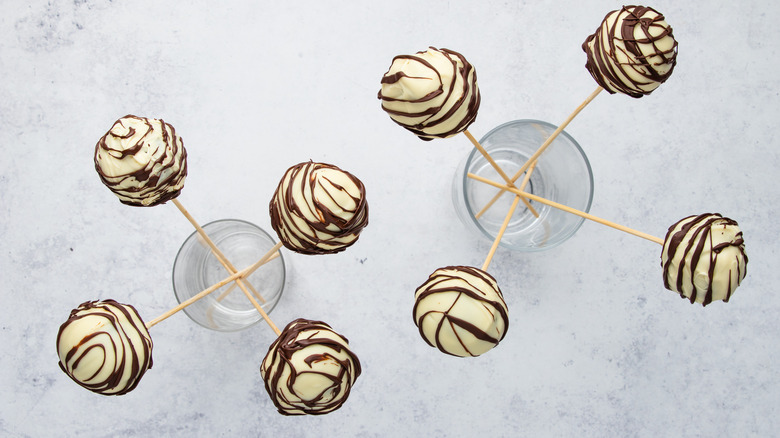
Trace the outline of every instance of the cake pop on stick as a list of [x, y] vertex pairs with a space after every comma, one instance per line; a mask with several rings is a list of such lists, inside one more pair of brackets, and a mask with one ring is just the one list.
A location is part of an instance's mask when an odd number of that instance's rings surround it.
[[[383, 75], [378, 97], [382, 102], [382, 107], [395, 122], [427, 142], [437, 138], [448, 138], [463, 132], [500, 175], [510, 184], [508, 176], [468, 131], [468, 127], [476, 118], [481, 99], [475, 69], [460, 53], [447, 49], [439, 49], [431, 47], [426, 51], [420, 51], [413, 55], [399, 55], [394, 58], [388, 71]], [[530, 205], [525, 201], [530, 210]]]
[[93, 392], [104, 395], [122, 395], [134, 390], [147, 370], [152, 367], [152, 339], [137, 311], [131, 306], [109, 299], [100, 301], [86, 301], [70, 312], [69, 318], [59, 328], [56, 342], [60, 368], [73, 380], [83, 387]]
[[309, 161], [300, 163], [289, 168], [285, 173], [275, 191], [269, 205], [271, 225], [286, 248], [298, 253], [310, 255], [339, 253], [355, 243], [368, 223], [368, 207], [364, 185], [357, 177], [333, 165]]
[[413, 317], [421, 335], [428, 344], [446, 354], [462, 357], [472, 357], [481, 355], [498, 345], [505, 336], [509, 324], [507, 307], [502, 294], [494, 278], [482, 269], [466, 266], [450, 266], [435, 270], [424, 284], [416, 289]]
[[[116, 121], [111, 128], [96, 144], [94, 158], [95, 167], [102, 181], [119, 199], [122, 203], [133, 206], [156, 206], [170, 200], [194, 226], [200, 235], [207, 243], [218, 260], [230, 274], [235, 274], [236, 270], [177, 199], [181, 192], [187, 173], [187, 154], [181, 138], [172, 126], [160, 119], [148, 118], [128, 115]], [[245, 294], [250, 295], [245, 280], [238, 276], [236, 282]], [[262, 308], [255, 306], [269, 325], [278, 330]], [[252, 297], [253, 305], [257, 302]], [[255, 294], [258, 292], [252, 287]]]
[[736, 221], [717, 214], [708, 213], [686, 217], [671, 226], [663, 239], [638, 231], [546, 199], [504, 185], [473, 174], [467, 174], [471, 178], [499, 188], [503, 186], [509, 191], [536, 201], [654, 242], [663, 246], [662, 261], [664, 276], [664, 284], [667, 289], [677, 292], [683, 297], [706, 306], [716, 299], [727, 302], [745, 277], [748, 259], [745, 252], [743, 235]]
[[610, 94], [621, 93], [636, 98], [649, 94], [670, 77], [676, 64], [677, 49], [678, 44], [673, 35], [672, 28], [666, 22], [664, 16], [652, 8], [641, 6], [625, 6], [621, 9], [609, 12], [595, 33], [587, 37], [582, 47], [587, 55], [586, 67], [599, 86], [548, 138], [510, 180], [515, 182], [533, 161], [537, 160], [544, 151], [575, 117], [604, 89]]
[[323, 322], [299, 318], [289, 323], [278, 337], [271, 345], [261, 364], [260, 373], [266, 390], [281, 415], [320, 415], [329, 413], [340, 408], [347, 399], [356, 380], [361, 375], [361, 365], [356, 355], [350, 350], [348, 340], [334, 331], [329, 325]]
[[182, 139], [176, 132], [173, 126], [160, 119], [148, 118], [128, 115], [116, 121], [111, 128], [97, 143], [94, 157], [95, 167], [103, 183], [119, 198], [120, 202], [134, 206], [155, 206], [171, 200], [176, 206], [193, 225], [212, 250], [218, 260], [232, 274], [237, 272], [178, 200], [187, 174], [187, 154]]

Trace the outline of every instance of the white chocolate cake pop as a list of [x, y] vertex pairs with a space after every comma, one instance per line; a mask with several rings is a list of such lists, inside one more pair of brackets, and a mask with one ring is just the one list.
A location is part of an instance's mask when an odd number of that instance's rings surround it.
[[683, 297], [706, 306], [713, 301], [720, 300], [727, 302], [745, 277], [748, 260], [745, 251], [742, 233], [736, 221], [723, 217], [719, 214], [704, 214], [684, 218], [670, 227], [665, 238], [662, 255], [662, 263], [665, 288], [677, 292]]
[[286, 171], [275, 192], [269, 206], [272, 227], [286, 248], [304, 254], [333, 254], [344, 250], [356, 242], [361, 232], [368, 224], [368, 206], [365, 195], [365, 189], [361, 181], [351, 174], [332, 165], [309, 161], [293, 166]]
[[352, 387], [361, 373], [360, 361], [349, 348], [348, 340], [335, 332], [325, 322], [297, 319], [287, 325], [277, 339], [271, 346], [261, 365], [260, 371], [266, 390], [280, 413], [284, 415], [317, 415], [329, 413], [341, 407], [348, 397]]
[[478, 356], [495, 347], [504, 337], [508, 328], [508, 310], [500, 290], [494, 278], [486, 272], [474, 267], [460, 266], [452, 266], [438, 269], [430, 275], [429, 279], [416, 290], [413, 317], [422, 337], [430, 345], [447, 354], [463, 357]]
[[670, 77], [676, 64], [677, 46], [671, 27], [666, 23], [664, 16], [652, 8], [641, 6], [624, 6], [621, 10], [608, 13], [595, 33], [587, 38], [582, 47], [587, 55], [586, 67], [598, 84], [612, 94], [619, 92], [637, 98], [649, 94]]
[[446, 49], [431, 48], [412, 55], [399, 55], [394, 58], [389, 69], [383, 76], [378, 97], [382, 102], [382, 107], [394, 121], [424, 140], [450, 137], [466, 130], [476, 117], [480, 102], [480, 97], [475, 70], [462, 54]]
[[135, 309], [131, 306], [108, 299], [100, 301], [90, 301], [83, 303], [76, 309], [72, 310], [67, 321], [61, 325], [57, 337], [57, 347], [60, 368], [78, 384], [94, 392], [105, 395], [122, 395], [134, 389], [146, 371], [152, 367], [152, 340], [143, 322]]
[[183, 187], [187, 172], [186, 152], [181, 138], [176, 133], [173, 127], [161, 120], [128, 115], [116, 121], [112, 127], [97, 143], [94, 156], [95, 167], [103, 183], [125, 204], [135, 206], [152, 206], [160, 204], [177, 197]]

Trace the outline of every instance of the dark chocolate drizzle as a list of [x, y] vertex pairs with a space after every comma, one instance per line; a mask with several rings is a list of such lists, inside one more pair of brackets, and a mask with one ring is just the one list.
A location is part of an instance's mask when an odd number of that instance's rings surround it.
[[[597, 83], [611, 94], [618, 92], [637, 98], [650, 94], [653, 90], [645, 91], [640, 87], [653, 83], [663, 83], [670, 77], [676, 64], [677, 46], [676, 40], [671, 50], [660, 50], [655, 43], [666, 36], [674, 37], [671, 26], [663, 26], [660, 22], [665, 20], [664, 16], [652, 8], [641, 6], [625, 6], [619, 11], [613, 11], [608, 14], [594, 34], [587, 37], [582, 47], [587, 55], [586, 67]], [[607, 29], [609, 50], [605, 51], [602, 33], [608, 19], [613, 14], [624, 14], [622, 21], [618, 16], [613, 26]], [[615, 54], [623, 50], [615, 45], [616, 39], [625, 43], [625, 53], [632, 62], [620, 63]], [[661, 73], [649, 59], [656, 56], [666, 60], [665, 64], [671, 65], [668, 71]], [[626, 71], [631, 70], [645, 78], [645, 81], [635, 81], [625, 74], [621, 75], [618, 70]], [[638, 44], [652, 44], [655, 53], [644, 55]], [[633, 34], [637, 25], [646, 37], [637, 39]], [[651, 36], [650, 28], [660, 27], [664, 30], [657, 36]], [[649, 11], [658, 15], [654, 17], [644, 17]]]
[[[152, 340], [136, 309], [129, 305], [119, 303], [111, 299], [99, 301], [86, 301], [71, 311], [68, 320], [60, 326], [57, 337], [58, 352], [62, 335], [69, 325], [85, 317], [102, 317], [107, 321], [106, 326], [112, 327], [120, 335], [121, 339], [114, 339], [107, 330], [96, 330], [90, 333], [67, 352], [64, 361], [60, 360], [59, 366], [70, 378], [83, 387], [93, 392], [105, 395], [123, 395], [135, 389], [145, 372], [152, 367]], [[104, 357], [103, 363], [93, 375], [83, 381], [76, 379], [73, 374], [78, 367], [81, 360], [94, 349], [99, 349]], [[90, 381], [108, 365], [105, 359], [109, 355], [113, 356], [115, 367], [105, 380], [94, 382]], [[128, 363], [131, 368], [131, 375], [125, 386], [121, 387], [122, 376]], [[139, 346], [129, 340], [131, 331], [137, 333], [143, 341]], [[101, 337], [105, 338], [104, 342], [95, 344], [86, 348], [82, 347], [94, 339]], [[119, 314], [125, 315], [128, 323], [123, 325], [116, 320]], [[92, 309], [100, 309], [99, 311], [85, 312]], [[65, 364], [71, 364], [70, 369]], [[140, 325], [135, 323], [140, 320]]]
[[[482, 293], [476, 285], [470, 283], [466, 280], [447, 273], [448, 270], [462, 271], [480, 279], [489, 284], [496, 284], [495, 279], [488, 273], [478, 268], [466, 266], [450, 266], [443, 268], [437, 269], [425, 283], [416, 290], [416, 300], [413, 310], [413, 317], [421, 335], [428, 344], [444, 353], [457, 356], [444, 348], [438, 340], [442, 328], [445, 324], [465, 330], [479, 339], [497, 345], [505, 336], [509, 326], [508, 315], [500, 288], [496, 287], [495, 292], [501, 298], [501, 302], [490, 300]], [[437, 343], [432, 343], [424, 334], [422, 321], [429, 312], [418, 313], [418, 305], [425, 298], [432, 294], [456, 292], [459, 294], [452, 306], [464, 296], [480, 303], [490, 312], [499, 314], [504, 323], [504, 330], [499, 339], [478, 328], [468, 321], [456, 317], [450, 314], [452, 307], [444, 311], [439, 310], [431, 311], [443, 314], [436, 331]], [[465, 283], [465, 287], [454, 287], [450, 285], [439, 287], [439, 284], [452, 279], [456, 279]], [[474, 356], [469, 350], [463, 341], [459, 339], [460, 344], [469, 355]]]
[[[712, 241], [713, 227], [738, 226], [737, 222], [716, 213], [706, 213], [697, 216], [693, 215], [684, 218], [670, 226], [665, 237], [664, 253], [662, 259], [666, 256], [666, 263], [662, 264], [664, 281], [664, 286], [668, 289], [679, 293], [682, 298], [687, 298], [691, 303], [695, 303], [700, 293], [705, 294], [701, 305], [705, 306], [713, 301], [714, 271], [718, 258], [726, 247], [736, 247], [744, 260], [744, 270], [737, 270], [737, 285], [732, 285], [730, 274], [728, 288], [724, 302], [728, 302], [734, 289], [738, 286], [746, 274], [746, 269], [748, 261], [741, 232], [736, 235], [734, 241], [721, 243], [713, 246]], [[696, 267], [705, 251], [710, 255], [707, 289], [701, 289], [695, 286], [692, 281]], [[691, 280], [691, 297], [686, 297], [683, 292], [683, 273], [687, 271]], [[671, 272], [672, 261], [678, 251], [684, 251], [676, 272]], [[688, 221], [676, 233], [674, 230], [678, 224]], [[691, 236], [688, 243], [683, 249], [682, 244], [687, 236]], [[674, 284], [670, 283], [670, 278], [677, 278]], [[689, 253], [691, 257], [691, 262], [686, 264]], [[737, 261], [738, 269], [742, 265]]]
[[[270, 347], [262, 367], [265, 388], [281, 415], [319, 415], [326, 414], [340, 408], [349, 396], [352, 386], [361, 373], [361, 366], [357, 357], [349, 348], [347, 339], [333, 331], [329, 325], [323, 322], [299, 318], [289, 323]], [[290, 400], [282, 389], [295, 395], [294, 387], [297, 377], [302, 373], [315, 373], [331, 381], [330, 385], [322, 390], [313, 400]], [[338, 373], [334, 375], [313, 371], [312, 369], [298, 370], [292, 360], [294, 354], [305, 354], [307, 347], [320, 346], [339, 354], [344, 353], [349, 359], [341, 360], [319, 348], [314, 352], [305, 357], [304, 362], [309, 365], [322, 360], [332, 360], [340, 365]], [[330, 332], [336, 334], [339, 340], [318, 336], [322, 332]], [[283, 382], [282, 378], [286, 369], [291, 372]], [[265, 365], [270, 355], [271, 360], [268, 369]]]
[[[464, 131], [475, 121], [480, 104], [481, 98], [477, 83], [477, 77], [473, 67], [460, 53], [445, 48], [439, 49], [430, 46], [430, 49], [444, 53], [450, 61], [453, 77], [460, 76], [463, 80], [461, 96], [451, 108], [443, 114], [443, 106], [448, 103], [455, 90], [455, 80], [453, 80], [448, 89], [444, 90], [441, 73], [430, 63], [418, 55], [400, 55], [393, 58], [393, 62], [399, 59], [407, 59], [419, 62], [434, 72], [438, 79], [439, 87], [434, 91], [421, 98], [408, 102], [415, 104], [423, 104], [445, 93], [443, 105], [428, 107], [424, 110], [416, 113], [410, 113], [391, 110], [383, 105], [383, 109], [390, 114], [408, 117], [427, 117], [422, 121], [416, 124], [406, 124], [393, 119], [398, 124], [416, 135], [421, 139], [427, 141], [437, 138], [446, 138]], [[449, 120], [464, 104], [468, 107], [465, 117], [452, 129], [443, 133], [431, 134], [425, 130], [434, 127]], [[381, 80], [381, 84], [393, 84], [406, 77], [413, 78], [402, 71], [392, 74], [388, 71]], [[384, 96], [380, 90], [377, 97], [383, 101], [392, 102], [401, 100]], [[457, 61], [452, 58], [457, 58], [462, 63], [462, 67], [458, 67]], [[469, 76], [473, 74], [473, 80], [469, 81]], [[471, 99], [466, 100], [472, 90]]]
[[[119, 155], [123, 158], [136, 154], [142, 149], [148, 137], [155, 134], [150, 119], [132, 115], [128, 115], [116, 121], [112, 127], [96, 144], [94, 158], [95, 168], [101, 180], [111, 191], [120, 196], [119, 200], [124, 204], [134, 206], [154, 206], [162, 204], [179, 196], [181, 192], [181, 185], [187, 175], [187, 155], [181, 138], [176, 133], [174, 127], [160, 119], [162, 130], [161, 135], [167, 151], [156, 161], [151, 161], [147, 166], [134, 172], [113, 177], [106, 174], [100, 169], [99, 160], [103, 154]], [[135, 145], [123, 151], [112, 149], [108, 146], [107, 139], [113, 137], [128, 139], [137, 133], [133, 127], [125, 127], [123, 119], [132, 119], [142, 121], [146, 127], [146, 130]], [[173, 172], [164, 179], [160, 179], [160, 174], [177, 164], [175, 157], [181, 152], [180, 168], [177, 172]], [[127, 135], [117, 135], [112, 132], [117, 125], [127, 129]], [[172, 158], [170, 163], [161, 169], [154, 169], [154, 166], [160, 164], [168, 157]], [[129, 180], [137, 181], [129, 187], [122, 187], [122, 184]], [[155, 199], [150, 204], [143, 204], [145, 199]]]
[[[342, 251], [356, 242], [360, 233], [368, 224], [368, 206], [365, 194], [365, 187], [357, 177], [333, 165], [309, 161], [297, 164], [288, 169], [275, 191], [269, 206], [272, 227], [286, 248], [296, 252], [309, 255], [322, 254], [334, 254]], [[309, 205], [300, 205], [295, 202], [294, 190], [301, 190], [300, 195], [306, 199], [317, 201], [313, 193], [317, 183], [313, 172], [323, 168], [334, 169], [346, 175], [360, 191], [359, 197], [351, 196], [355, 204], [354, 208], [350, 210], [343, 205], [339, 206], [346, 211], [351, 211], [354, 215], [348, 220], [343, 219], [339, 213], [331, 210], [321, 202], [315, 202], [314, 214], [320, 221], [310, 221], [302, 211], [309, 209]], [[296, 216], [305, 222], [306, 228], [296, 227], [291, 216]], [[301, 172], [306, 183], [300, 186], [293, 184]], [[348, 193], [346, 189], [326, 179], [332, 185], [343, 192]], [[339, 231], [327, 229], [334, 224]], [[287, 188], [283, 189], [285, 180], [290, 181]], [[339, 241], [344, 238], [348, 238], [346, 242]]]

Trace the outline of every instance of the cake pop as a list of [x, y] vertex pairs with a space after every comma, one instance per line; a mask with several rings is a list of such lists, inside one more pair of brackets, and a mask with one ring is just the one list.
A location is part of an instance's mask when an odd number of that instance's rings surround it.
[[719, 215], [710, 213], [685, 217], [671, 226], [665, 237], [661, 259], [663, 268], [664, 284], [666, 288], [679, 293], [681, 297], [689, 299], [691, 303], [699, 303], [705, 306], [715, 300], [727, 302], [745, 277], [748, 258], [745, 252], [743, 236], [736, 221]]
[[112, 127], [97, 143], [94, 155], [95, 167], [103, 183], [125, 204], [135, 206], [154, 206], [175, 198], [181, 193], [187, 173], [186, 152], [181, 137], [177, 135], [173, 127], [162, 120], [128, 115], [116, 121]]
[[100, 301], [86, 301], [73, 310], [66, 322], [61, 325], [57, 337], [57, 347], [60, 368], [78, 384], [94, 392], [105, 395], [122, 395], [134, 389], [146, 371], [152, 367], [152, 340], [146, 327], [135, 309], [129, 305], [107, 299]]
[[476, 73], [472, 65], [459, 53], [446, 49], [438, 49], [431, 47], [426, 51], [422, 51], [412, 55], [399, 55], [394, 58], [389, 69], [383, 76], [378, 97], [382, 102], [382, 107], [396, 123], [410, 131], [423, 140], [451, 137], [466, 130], [476, 117], [480, 102]]
[[508, 309], [495, 279], [488, 273], [478, 268], [465, 266], [451, 266], [438, 269], [431, 274], [428, 280], [416, 290], [413, 317], [423, 339], [430, 345], [447, 354], [463, 357], [478, 356], [495, 347], [504, 337], [508, 328]]
[[365, 195], [365, 189], [361, 181], [351, 174], [333, 165], [308, 161], [293, 166], [286, 171], [275, 192], [269, 206], [272, 227], [286, 248], [302, 254], [333, 254], [344, 250], [356, 242], [361, 232], [368, 225], [368, 206]]
[[666, 22], [664, 16], [652, 8], [641, 6], [624, 6], [621, 10], [608, 13], [595, 33], [587, 37], [582, 46], [587, 55], [586, 67], [598, 84], [612, 94], [619, 92], [637, 98], [649, 94], [670, 77], [676, 64], [677, 44], [671, 27]]
[[260, 372], [263, 379], [265, 388], [279, 412], [284, 415], [319, 415], [329, 413], [341, 407], [348, 397], [352, 387], [361, 373], [361, 367], [358, 358], [349, 348], [348, 340], [331, 329], [329, 325], [323, 322], [299, 318], [289, 323], [269, 349], [261, 365]]

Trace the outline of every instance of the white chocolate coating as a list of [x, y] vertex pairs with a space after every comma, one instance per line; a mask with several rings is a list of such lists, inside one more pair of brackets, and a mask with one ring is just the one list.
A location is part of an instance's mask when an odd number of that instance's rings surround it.
[[636, 98], [649, 94], [669, 78], [676, 64], [677, 44], [671, 28], [660, 13], [651, 8], [640, 6], [625, 6], [620, 10], [609, 12], [595, 33], [587, 38], [583, 46], [588, 58], [586, 66], [598, 84], [611, 93], [623, 93]]
[[437, 269], [424, 284], [417, 289], [415, 295], [416, 300], [413, 312], [414, 319], [422, 337], [430, 345], [447, 354], [463, 357], [478, 356], [495, 347], [504, 337], [508, 328], [508, 309], [495, 279], [486, 272], [472, 267], [454, 266]]
[[112, 127], [97, 143], [94, 157], [95, 167], [103, 182], [119, 199], [123, 203], [135, 206], [154, 206], [165, 202], [178, 196], [183, 187], [187, 172], [186, 155], [182, 140], [176, 133], [173, 127], [161, 120], [128, 115], [116, 121]]
[[122, 395], [134, 389], [146, 371], [152, 367], [152, 340], [141, 318], [132, 306], [121, 304], [113, 300], [84, 302], [77, 308], [72, 311], [67, 321], [61, 325], [57, 338], [57, 348], [61, 369], [80, 385], [94, 392], [105, 395]]
[[286, 171], [275, 192], [269, 207], [273, 229], [287, 248], [302, 254], [330, 254], [342, 251], [356, 242], [361, 232], [368, 223], [368, 206], [365, 196], [365, 189], [361, 181], [351, 174], [332, 165], [310, 161], [293, 166]]
[[717, 300], [727, 302], [745, 277], [748, 259], [745, 253], [743, 237], [737, 222], [717, 214], [703, 214], [684, 218], [670, 227], [665, 239], [662, 255], [662, 263], [665, 287], [680, 294], [685, 299], [705, 305]]
[[464, 131], [475, 120], [480, 102], [480, 97], [475, 70], [460, 53], [445, 49], [431, 48], [413, 55], [401, 55], [395, 57], [389, 69], [382, 78], [382, 85], [378, 96], [382, 101], [382, 107], [395, 122], [414, 133], [424, 140], [450, 137]]
[[360, 361], [350, 350], [347, 339], [336, 333], [325, 322], [297, 319], [289, 324], [271, 346], [261, 365], [260, 371], [266, 390], [280, 413], [284, 415], [315, 415], [326, 414], [340, 408], [347, 399], [353, 385], [361, 372]]

